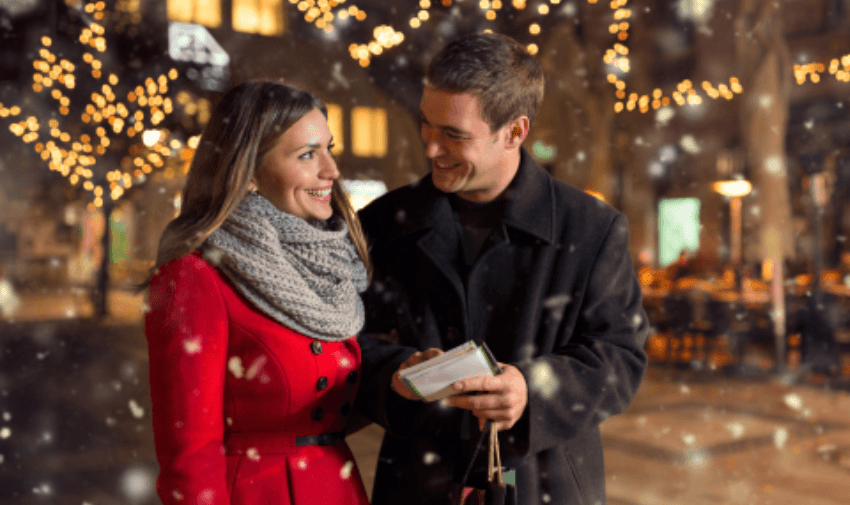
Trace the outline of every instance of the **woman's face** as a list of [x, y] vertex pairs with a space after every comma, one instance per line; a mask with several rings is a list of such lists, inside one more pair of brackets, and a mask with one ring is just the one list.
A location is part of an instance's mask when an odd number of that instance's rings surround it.
[[332, 216], [331, 197], [332, 182], [340, 175], [331, 153], [334, 142], [325, 117], [318, 109], [314, 109], [295, 123], [281, 135], [269, 151], [261, 158], [256, 177], [256, 185], [259, 193], [282, 211], [306, 220], [327, 219]]

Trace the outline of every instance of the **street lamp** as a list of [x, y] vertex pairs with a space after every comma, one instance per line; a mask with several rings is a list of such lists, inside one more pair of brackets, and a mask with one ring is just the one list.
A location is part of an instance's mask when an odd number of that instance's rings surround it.
[[747, 195], [752, 191], [752, 185], [749, 181], [741, 179], [742, 180], [723, 180], [715, 182], [712, 187], [714, 191], [728, 198], [730, 203], [730, 257], [732, 265], [737, 269], [741, 265], [742, 259], [742, 198]]

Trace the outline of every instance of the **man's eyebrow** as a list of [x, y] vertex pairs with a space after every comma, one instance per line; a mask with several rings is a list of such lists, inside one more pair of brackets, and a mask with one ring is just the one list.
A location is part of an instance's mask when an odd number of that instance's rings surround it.
[[[445, 131], [461, 136], [472, 136], [469, 132], [463, 130], [452, 126], [436, 125], [432, 125]], [[431, 123], [427, 120], [424, 114], [420, 109], [419, 113], [419, 117], [420, 121], [431, 125]]]

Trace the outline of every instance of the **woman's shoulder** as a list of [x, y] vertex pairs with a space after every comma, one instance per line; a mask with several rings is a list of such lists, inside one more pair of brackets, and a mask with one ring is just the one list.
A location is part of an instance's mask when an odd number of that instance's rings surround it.
[[154, 274], [153, 280], [168, 278], [172, 279], [187, 276], [218, 277], [216, 268], [212, 263], [212, 258], [207, 257], [200, 251], [196, 251], [171, 260], [161, 265]]

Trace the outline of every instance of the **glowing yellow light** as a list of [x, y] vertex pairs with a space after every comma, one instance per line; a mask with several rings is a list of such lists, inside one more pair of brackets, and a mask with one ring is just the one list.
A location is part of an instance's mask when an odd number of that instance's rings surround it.
[[532, 23], [529, 27], [529, 32], [533, 35], [537, 35], [539, 34], [541, 30], [540, 25], [536, 23]]
[[532, 43], [527, 46], [527, 50], [530, 55], [536, 55], [539, 51], [539, 47], [535, 44]]

